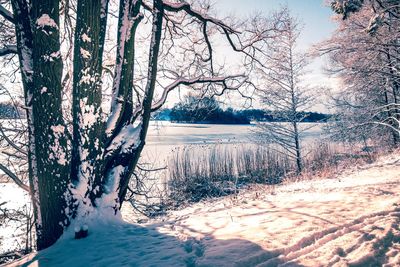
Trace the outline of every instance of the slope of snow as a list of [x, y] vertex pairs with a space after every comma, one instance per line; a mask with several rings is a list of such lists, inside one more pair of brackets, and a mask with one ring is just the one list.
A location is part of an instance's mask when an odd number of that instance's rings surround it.
[[383, 266], [400, 266], [400, 194], [400, 160], [397, 154], [380, 159], [377, 163], [365, 166], [346, 173], [335, 179], [329, 179], [299, 182], [275, 187], [260, 186], [257, 191], [245, 191], [236, 196], [232, 196], [210, 202], [198, 203], [182, 210], [172, 212], [167, 216], [141, 225], [119, 221], [99, 221], [96, 226], [90, 226], [88, 238], [78, 240], [73, 240], [73, 234], [70, 230], [52, 247], [37, 254], [33, 254], [9, 266]]

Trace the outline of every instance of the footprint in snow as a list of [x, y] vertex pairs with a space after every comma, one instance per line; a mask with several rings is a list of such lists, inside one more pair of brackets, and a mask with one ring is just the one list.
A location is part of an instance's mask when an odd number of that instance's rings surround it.
[[190, 238], [184, 242], [183, 245], [184, 250], [188, 253], [194, 253], [194, 255], [198, 257], [202, 257], [204, 254], [204, 250], [205, 250], [204, 246], [201, 241], [194, 238]]

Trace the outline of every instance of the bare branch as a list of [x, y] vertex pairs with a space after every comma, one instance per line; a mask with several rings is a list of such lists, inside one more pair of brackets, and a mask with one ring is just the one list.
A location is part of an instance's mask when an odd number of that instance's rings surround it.
[[10, 140], [4, 131], [2, 126], [0, 124], [0, 133], [1, 135], [8, 144], [19, 152], [23, 154], [23, 155], [27, 155], [27, 152], [22, 149], [15, 144], [12, 140]]
[[169, 85], [165, 88], [161, 97], [156, 103], [152, 105], [152, 112], [157, 110], [162, 107], [162, 106], [166, 101], [169, 93], [177, 87], [181, 85], [189, 85], [207, 83], [224, 83], [228, 80], [234, 78], [245, 77], [241, 75], [236, 75], [238, 76], [218, 77], [204, 77], [200, 76], [195, 78], [190, 79], [184, 78], [180, 78], [175, 81]]
[[30, 191], [29, 187], [22, 182], [16, 175], [5, 166], [4, 165], [0, 163], [0, 170], [1, 170], [7, 175], [20, 187], [24, 190], [28, 192], [30, 192]]
[[11, 12], [7, 10], [4, 6], [0, 5], [0, 15], [4, 17], [7, 20], [12, 23], [15, 23], [14, 16]]
[[3, 56], [11, 54], [16, 54], [18, 53], [17, 48], [17, 46], [15, 45], [6, 45], [2, 48], [0, 48], [0, 56]]

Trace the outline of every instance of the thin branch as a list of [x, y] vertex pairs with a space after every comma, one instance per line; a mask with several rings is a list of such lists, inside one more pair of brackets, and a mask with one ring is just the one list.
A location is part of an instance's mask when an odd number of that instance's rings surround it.
[[19, 152], [23, 154], [23, 155], [27, 155], [27, 152], [25, 151], [20, 147], [19, 147], [11, 140], [9, 138], [4, 131], [2, 125], [0, 125], [0, 133], [2, 137], [3, 135], [4, 140], [11, 146]]
[[17, 46], [15, 45], [6, 45], [2, 48], [0, 48], [0, 56], [3, 56], [11, 54], [16, 54], [18, 53], [17, 48]]
[[12, 23], [15, 23], [14, 15], [4, 7], [5, 6], [0, 5], [0, 15], [2, 16], [7, 20]]
[[156, 103], [152, 105], [152, 112], [153, 112], [159, 109], [164, 104], [167, 99], [168, 95], [172, 90], [181, 85], [189, 85], [205, 83], [210, 83], [227, 82], [225, 81], [232, 78], [236, 78], [243, 77], [242, 75], [236, 75], [238, 76], [218, 77], [205, 77], [201, 76], [194, 78], [190, 79], [184, 78], [180, 78], [175, 81], [169, 85], [165, 88], [161, 97]]
[[30, 192], [30, 191], [29, 187], [22, 182], [16, 175], [5, 166], [4, 165], [0, 163], [0, 170], [1, 170], [7, 175], [20, 187], [24, 190], [28, 192]]

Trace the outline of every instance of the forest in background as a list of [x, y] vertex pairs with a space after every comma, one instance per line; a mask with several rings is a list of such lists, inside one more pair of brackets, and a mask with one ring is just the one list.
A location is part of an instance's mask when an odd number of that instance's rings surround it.
[[[253, 121], [262, 122], [290, 122], [287, 117], [284, 111], [275, 112], [277, 111], [250, 108], [248, 109], [234, 109], [229, 107], [225, 109], [223, 109], [218, 101], [213, 98], [207, 98], [199, 99], [192, 97], [187, 97], [185, 101], [177, 104], [171, 108], [165, 108], [153, 114], [153, 119], [158, 120], [163, 120], [181, 123], [200, 123], [223, 124], [249, 124]], [[308, 112], [304, 111], [297, 114], [297, 115], [301, 122], [327, 122], [333, 115], [316, 112]]]

